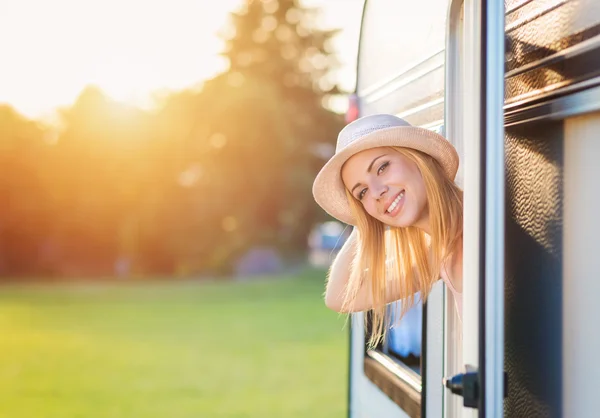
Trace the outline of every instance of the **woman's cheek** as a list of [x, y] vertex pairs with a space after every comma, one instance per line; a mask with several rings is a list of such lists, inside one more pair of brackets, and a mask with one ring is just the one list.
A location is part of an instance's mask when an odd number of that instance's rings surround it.
[[371, 204], [367, 210], [367, 211], [372, 217], [377, 218], [377, 213], [375, 205]]

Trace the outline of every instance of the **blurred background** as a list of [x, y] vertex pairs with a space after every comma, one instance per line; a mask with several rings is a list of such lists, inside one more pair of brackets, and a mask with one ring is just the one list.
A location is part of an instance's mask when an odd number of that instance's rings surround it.
[[140, 0], [0, 0], [0, 319], [0, 417], [341, 417], [346, 415], [348, 345], [344, 318], [324, 307], [322, 299], [326, 268], [350, 231], [326, 216], [311, 197], [312, 179], [332, 152], [353, 90], [362, 0], [155, 0], [147, 3]]

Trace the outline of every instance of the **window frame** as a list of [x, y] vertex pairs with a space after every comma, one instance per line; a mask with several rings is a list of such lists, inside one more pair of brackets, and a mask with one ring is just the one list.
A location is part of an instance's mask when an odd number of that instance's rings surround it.
[[398, 357], [389, 354], [382, 342], [374, 349], [367, 349], [367, 344], [371, 331], [371, 312], [367, 312], [367, 324], [364, 335], [364, 352], [363, 369], [366, 377], [411, 417], [418, 417], [425, 416], [425, 404], [424, 394], [426, 363], [427, 328], [427, 302], [423, 302], [421, 306], [423, 317], [421, 333], [421, 354], [420, 358], [421, 376], [415, 372]]

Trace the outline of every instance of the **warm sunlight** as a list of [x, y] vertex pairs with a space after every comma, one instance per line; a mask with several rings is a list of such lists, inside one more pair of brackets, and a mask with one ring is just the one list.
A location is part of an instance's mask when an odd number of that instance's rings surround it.
[[95, 84], [115, 99], [138, 105], [146, 104], [152, 91], [164, 89], [177, 89], [191, 86], [223, 69], [226, 64], [217, 56], [222, 44], [215, 34], [225, 24], [228, 12], [239, 4], [241, 0], [221, 0], [214, 2], [191, 0], [149, 1], [137, 0], [56, 0], [51, 2], [40, 0], [5, 0], [0, 3], [0, 48], [3, 52], [3, 63], [0, 69], [0, 102], [8, 102], [28, 116], [43, 115], [56, 106], [70, 104], [86, 84]]
[[[221, 0], [217, 1], [185, 0], [156, 1], [130, 0], [1, 0], [0, 5], [0, 48], [3, 62], [0, 68], [0, 103], [8, 103], [28, 117], [50, 117], [55, 107], [71, 105], [86, 85], [94, 83], [114, 99], [143, 107], [151, 105], [154, 92], [191, 87], [223, 70], [227, 65], [218, 55], [223, 45], [216, 34], [226, 22], [228, 12], [238, 7], [242, 0]], [[343, 28], [346, 32], [343, 37], [338, 37], [338, 49], [342, 63], [348, 63], [349, 73], [339, 73], [347, 86], [352, 84], [353, 59], [357, 46], [357, 33], [359, 18], [359, 7], [351, 14], [346, 6], [349, 0], [304, 0], [305, 5], [323, 8], [322, 23], [327, 26]], [[353, 5], [359, 5], [358, 1], [352, 0]]]

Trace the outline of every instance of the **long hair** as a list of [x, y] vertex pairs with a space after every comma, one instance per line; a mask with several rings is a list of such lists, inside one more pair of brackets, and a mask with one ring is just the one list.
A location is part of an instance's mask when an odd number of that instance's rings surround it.
[[350, 268], [350, 276], [346, 289], [343, 305], [343, 312], [353, 312], [352, 304], [363, 283], [369, 283], [372, 297], [371, 333], [368, 343], [369, 347], [375, 347], [385, 336], [390, 325], [389, 316], [386, 316], [386, 293], [393, 292], [400, 295], [401, 305], [398, 320], [413, 306], [415, 293], [419, 292], [421, 301], [425, 301], [433, 285], [440, 277], [442, 267], [455, 250], [462, 236], [463, 191], [444, 174], [440, 165], [433, 157], [416, 150], [397, 147], [389, 147], [416, 163], [424, 182], [426, 193], [431, 235], [416, 227], [389, 227], [367, 214], [358, 200], [347, 189], [346, 192], [352, 212], [356, 220], [359, 237], [354, 260]]

